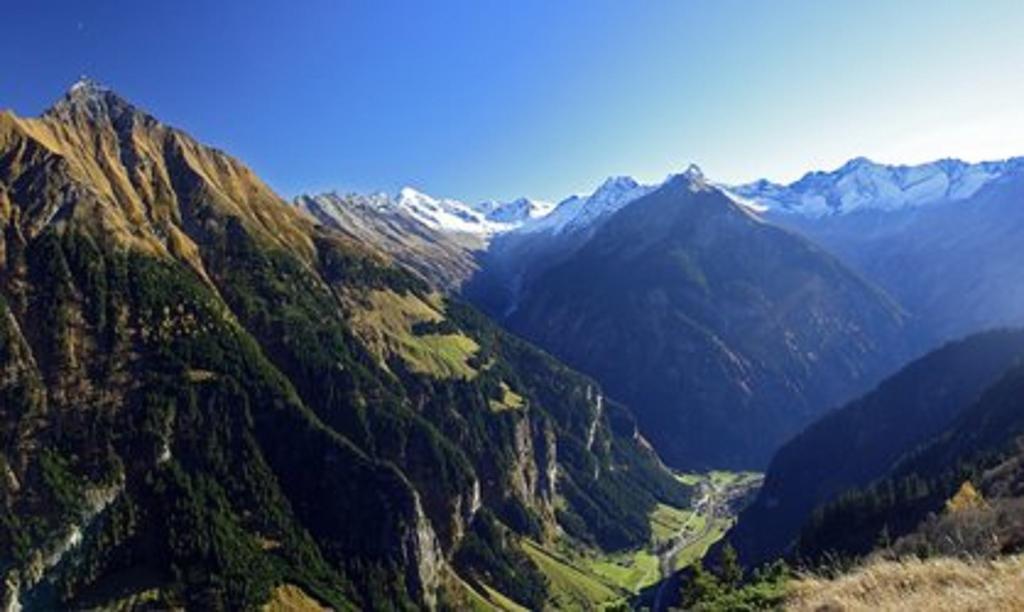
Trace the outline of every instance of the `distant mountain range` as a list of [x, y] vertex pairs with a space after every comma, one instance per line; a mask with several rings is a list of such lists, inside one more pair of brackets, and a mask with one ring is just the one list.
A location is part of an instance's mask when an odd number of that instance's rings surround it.
[[764, 218], [806, 235], [892, 295], [912, 315], [916, 349], [921, 352], [978, 330], [1007, 325], [1024, 325], [1024, 275], [1019, 246], [1024, 238], [1024, 157], [1004, 161], [969, 164], [952, 159], [919, 166], [882, 166], [859, 158], [830, 173], [812, 173], [785, 188], [760, 183], [732, 190], [764, 207]]
[[831, 172], [811, 172], [789, 185], [776, 184], [763, 179], [749, 184], [727, 187], [731, 192], [755, 202], [767, 211], [775, 213], [790, 213], [814, 218], [835, 215], [845, 215], [865, 211], [892, 211], [969, 199], [986, 186], [1024, 173], [1024, 157], [994, 162], [969, 163], [955, 159], [946, 159], [914, 166], [879, 164], [860, 156]]
[[[832, 171], [814, 171], [787, 186], [762, 180], [738, 186], [718, 185], [746, 208], [772, 222], [804, 234], [893, 296], [914, 318], [917, 352], [985, 327], [1023, 324], [1024, 287], [1015, 258], [1017, 241], [1024, 233], [1024, 207], [1017, 204], [1024, 198], [1024, 157], [973, 164], [952, 158], [913, 166], [879, 164], [859, 157]], [[585, 241], [611, 215], [658, 187], [622, 175], [605, 180], [590, 196], [572, 196], [554, 205], [523, 199], [504, 204], [488, 203], [472, 206], [402, 190], [406, 197], [348, 196], [345, 200], [388, 215], [404, 210], [408, 219], [438, 233], [430, 242], [446, 245], [428, 271], [422, 257], [414, 267], [447, 290], [460, 290], [489, 312], [503, 316], [515, 309], [522, 288], [537, 274]], [[381, 246], [402, 257], [383, 240]], [[701, 172], [694, 165], [687, 172]]]
[[[727, 400], [732, 407], [749, 403], [755, 415], [776, 401], [786, 403], [793, 419], [771, 417], [780, 428], [777, 437], [762, 437], [765, 448], [752, 454], [764, 462], [778, 443], [813, 416], [867, 389], [885, 369], [958, 336], [994, 326], [1024, 323], [1024, 268], [1015, 264], [1019, 241], [1024, 237], [1024, 187], [1024, 159], [972, 164], [950, 159], [917, 166], [886, 166], [858, 157], [832, 172], [812, 172], [788, 186], [762, 181], [740, 186], [720, 186], [705, 178], [696, 165], [658, 185], [644, 185], [629, 177], [610, 177], [588, 196], [572, 196], [551, 207], [525, 207], [515, 223], [474, 225], [488, 231], [472, 233], [431, 224], [433, 250], [408, 253], [374, 231], [364, 237], [449, 290], [457, 291], [506, 325], [599, 378], [606, 387], [635, 406], [660, 451], [676, 465], [697, 465], [705, 458], [737, 466], [747, 460], [715, 454], [731, 446], [753, 449], [751, 440], [737, 440], [734, 445], [686, 440], [683, 431], [698, 432], [715, 419], [729, 424], [715, 434], [699, 434], [700, 440], [725, 440], [748, 419], [727, 417], [709, 400], [691, 400], [695, 387], [662, 370], [670, 367], [699, 373], [715, 352], [711, 348], [646, 360], [639, 346], [642, 322], [655, 311], [650, 307], [592, 320], [592, 309], [608, 309], [623, 299], [642, 305], [656, 288], [668, 290], [668, 307], [711, 332], [716, 342], [735, 352], [735, 314], [709, 326], [704, 310], [716, 302], [711, 298], [683, 300], [678, 283], [666, 277], [651, 286], [636, 284], [679, 258], [680, 247], [693, 252], [687, 261], [698, 276], [735, 258], [734, 267], [718, 272], [730, 281], [765, 266], [755, 279], [755, 293], [734, 296], [713, 308], [723, 312], [754, 308], [787, 268], [762, 254], [737, 259], [751, 238], [737, 235], [716, 254], [704, 234], [669, 236], [673, 241], [657, 248], [651, 241], [674, 223], [676, 207], [644, 207], [639, 204], [680, 177], [698, 180], [735, 210], [808, 238], [851, 269], [841, 274], [881, 287], [876, 304], [897, 314], [902, 332], [876, 335], [878, 319], [835, 329], [852, 347], [864, 342], [863, 363], [854, 367], [856, 383], [830, 393], [821, 373], [835, 366], [803, 337], [765, 353], [778, 356], [790, 352], [815, 356], [802, 367], [808, 382], [796, 382], [787, 374], [764, 374], [771, 385], [790, 390], [780, 395], [754, 388], [747, 399]], [[646, 209], [647, 221], [623, 237], [617, 247], [597, 247], [639, 209]], [[678, 424], [668, 425], [665, 404], [627, 389], [653, 392], [665, 384], [664, 397], [675, 395], [680, 411]], [[767, 320], [793, 315], [781, 301], [757, 306]], [[652, 328], [663, 341], [684, 328], [667, 322]], [[646, 246], [653, 261], [624, 267], [635, 251]], [[737, 374], [714, 386], [719, 390], [750, 382]], [[614, 319], [622, 333], [613, 343], [609, 324]], [[670, 448], [669, 438], [688, 450], [679, 456]], [[778, 252], [799, 251], [792, 240]], [[649, 373], [657, 383], [639, 384]], [[552, 271], [579, 268], [569, 276]], [[564, 303], [552, 302], [552, 295], [561, 295]], [[835, 278], [823, 284], [836, 289]], [[655, 411], [663, 417], [646, 420]], [[436, 269], [424, 270], [426, 260]]]
[[298, 197], [296, 203], [306, 206], [317, 199], [323, 201], [344, 202], [348, 205], [375, 211], [388, 216], [406, 216], [431, 230], [454, 234], [466, 234], [484, 237], [515, 230], [535, 219], [547, 215], [554, 208], [553, 204], [524, 197], [505, 202], [491, 200], [469, 205], [456, 199], [432, 197], [411, 187], [404, 187], [396, 194], [376, 193], [367, 195], [330, 192], [314, 196], [308, 195]]
[[[1024, 157], [974, 163], [951, 158], [917, 165], [885, 165], [858, 156], [832, 171], [814, 171], [789, 184], [778, 184], [765, 179], [738, 185], [715, 184], [737, 197], [738, 202], [763, 213], [788, 213], [814, 218], [868, 211], [890, 211], [967, 200], [989, 184], [1002, 182], [1024, 173]], [[656, 188], [659, 184], [642, 184], [631, 176], [614, 176], [607, 179], [589, 195], [572, 195], [555, 204], [524, 197], [506, 202], [491, 200], [471, 205], [454, 199], [433, 197], [410, 187], [403, 188], [394, 196], [378, 193], [368, 195], [327, 193], [322, 196], [384, 211], [403, 210], [428, 228], [444, 232], [493, 235], [519, 231], [525, 233], [546, 232], [557, 234], [583, 230]], [[699, 167], [691, 165], [682, 174], [703, 174]], [[305, 200], [316, 196], [304, 195], [299, 200]]]

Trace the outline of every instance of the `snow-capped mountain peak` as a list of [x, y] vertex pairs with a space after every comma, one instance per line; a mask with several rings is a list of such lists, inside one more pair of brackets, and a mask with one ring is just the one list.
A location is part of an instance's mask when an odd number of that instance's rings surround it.
[[1024, 157], [995, 162], [968, 163], [958, 159], [945, 159], [913, 166], [880, 164], [865, 157], [858, 157], [848, 161], [836, 170], [811, 172], [789, 185], [776, 184], [763, 179], [747, 184], [728, 188], [732, 193], [744, 199], [755, 202], [772, 211], [816, 217], [850, 213], [861, 210], [893, 210], [967, 198], [989, 183], [1014, 172], [1024, 172]]
[[[429, 228], [443, 232], [466, 233], [487, 237], [510, 232], [563, 234], [577, 232], [591, 227], [627, 205], [661, 187], [677, 180], [702, 187], [709, 184], [700, 168], [691, 163], [684, 171], [670, 175], [660, 184], [642, 184], [632, 176], [622, 175], [607, 177], [591, 194], [570, 196], [557, 204], [525, 197], [517, 198], [509, 201], [487, 200], [472, 205], [456, 199], [434, 197], [412, 186], [403, 187], [393, 197], [382, 193], [366, 195], [351, 194], [334, 198], [340, 201], [408, 215]], [[748, 208], [759, 210], [760, 206], [748, 198], [737, 195]], [[755, 185], [766, 188], [773, 187], [769, 182], [761, 181]]]
[[433, 198], [411, 186], [405, 186], [400, 189], [396, 195], [396, 200], [399, 201], [424, 200], [434, 200]]
[[629, 203], [650, 192], [654, 187], [643, 185], [630, 176], [614, 176], [607, 179], [589, 196], [574, 195], [562, 201], [548, 214], [522, 226], [519, 231], [528, 232], [547, 232], [555, 235], [579, 230], [590, 226], [597, 220], [613, 213]]
[[519, 232], [548, 232], [555, 235], [575, 232], [587, 228], [633, 202], [663, 186], [678, 180], [703, 186], [708, 183], [701, 169], [695, 164], [690, 164], [683, 172], [671, 174], [660, 184], [644, 185], [631, 176], [614, 176], [607, 178], [591, 195], [574, 195], [560, 202], [550, 214], [523, 225]]
[[488, 200], [475, 205], [475, 209], [484, 215], [487, 220], [504, 224], [521, 224], [532, 219], [544, 216], [550, 212], [554, 207], [553, 203], [525, 197], [521, 197], [507, 202]]
[[437, 198], [426, 194], [412, 187], [407, 186], [400, 189], [395, 199], [395, 204], [427, 226], [437, 230], [481, 234], [491, 233], [495, 228], [489, 226], [484, 214], [465, 203], [455, 199]]
[[848, 173], [870, 168], [881, 166], [864, 156], [859, 156], [849, 159], [837, 172], [844, 173]]
[[704, 174], [700, 167], [692, 162], [682, 174], [687, 177], [693, 179], [704, 179]]
[[68, 95], [86, 96], [101, 95], [111, 91], [109, 88], [94, 80], [84, 75], [72, 84], [68, 90]]
[[639, 183], [631, 176], [610, 176], [595, 191], [593, 195], [615, 192], [632, 189], [638, 187]]
[[[369, 194], [326, 194], [332, 202], [364, 207], [384, 212], [406, 215], [431, 229], [443, 232], [473, 234], [485, 237], [513, 230], [531, 220], [545, 215], [555, 206], [551, 203], [523, 197], [506, 202], [491, 200], [472, 205], [456, 199], [435, 197], [411, 186], [404, 186], [393, 195], [381, 192]], [[307, 200], [315, 201], [318, 196], [305, 196]]]
[[652, 190], [651, 186], [642, 185], [630, 176], [616, 176], [607, 178], [591, 195], [570, 197], [556, 205], [545, 201], [524, 197], [508, 201], [486, 200], [472, 205], [459, 200], [434, 197], [412, 186], [403, 187], [393, 197], [382, 194], [361, 195], [353, 194], [335, 199], [383, 210], [389, 210], [408, 215], [429, 228], [443, 232], [466, 233], [487, 237], [516, 230], [529, 231], [551, 231], [556, 234], [588, 226], [595, 220], [611, 213]]
[[700, 187], [707, 185], [707, 180], [699, 166], [691, 163], [683, 172], [670, 174], [662, 184], [664, 185], [680, 183]]
[[68, 121], [76, 117], [83, 117], [89, 120], [119, 120], [124, 117], [135, 115], [145, 116], [152, 121], [157, 121], [134, 106], [111, 89], [94, 80], [83, 76], [70, 87], [63, 96], [43, 114]]

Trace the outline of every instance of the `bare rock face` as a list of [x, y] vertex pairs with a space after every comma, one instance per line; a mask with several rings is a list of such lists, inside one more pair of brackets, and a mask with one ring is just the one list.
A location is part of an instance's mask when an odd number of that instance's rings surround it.
[[345, 196], [329, 193], [315, 196], [303, 196], [296, 199], [295, 205], [308, 213], [319, 222], [366, 244], [372, 244], [400, 264], [420, 275], [434, 286], [449, 292], [456, 292], [477, 270], [476, 252], [486, 247], [482, 236], [441, 231], [425, 225], [400, 207], [393, 206], [387, 196], [381, 196], [383, 203], [373, 196]]
[[413, 594], [427, 609], [436, 609], [438, 592], [445, 560], [435, 533], [423, 512], [418, 496], [414, 496], [415, 506], [414, 520], [403, 539], [403, 554], [407, 561], [407, 579], [413, 590]]
[[509, 472], [511, 483], [511, 492], [525, 504], [534, 508], [543, 519], [545, 525], [554, 525], [554, 508], [557, 480], [557, 451], [555, 434], [548, 422], [542, 419], [532, 419], [525, 416], [515, 424], [514, 437], [516, 459]]

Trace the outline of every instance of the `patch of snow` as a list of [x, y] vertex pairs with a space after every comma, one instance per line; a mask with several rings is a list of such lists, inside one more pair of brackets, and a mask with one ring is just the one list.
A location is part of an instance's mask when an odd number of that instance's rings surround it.
[[76, 82], [72, 84], [68, 91], [68, 95], [92, 95], [110, 92], [109, 88], [92, 79], [83, 75]]
[[758, 214], [766, 212], [769, 208], [768, 206], [760, 202], [736, 194], [727, 190], [722, 190], [723, 193], [732, 201], [739, 206], [752, 212]]

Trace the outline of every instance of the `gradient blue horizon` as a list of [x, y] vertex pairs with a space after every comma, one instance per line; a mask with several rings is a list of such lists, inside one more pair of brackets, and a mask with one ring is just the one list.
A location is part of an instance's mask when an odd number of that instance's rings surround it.
[[764, 177], [787, 182], [810, 170], [833, 168], [860, 154], [888, 163], [916, 163], [949, 155], [974, 160], [1024, 154], [1024, 3], [1017, 1], [965, 2], [753, 2], [471, 1], [435, 3], [386, 0], [362, 3], [310, 0], [302, 3], [67, 1], [9, 3], [0, 50], [7, 62], [0, 76], [0, 107], [36, 116], [82, 74], [102, 81], [164, 120], [241, 158], [283, 195], [328, 189], [393, 191], [404, 184], [467, 201], [528, 195], [552, 200], [591, 189], [607, 175], [630, 174], [651, 182], [696, 162], [714, 181], [739, 182]]

